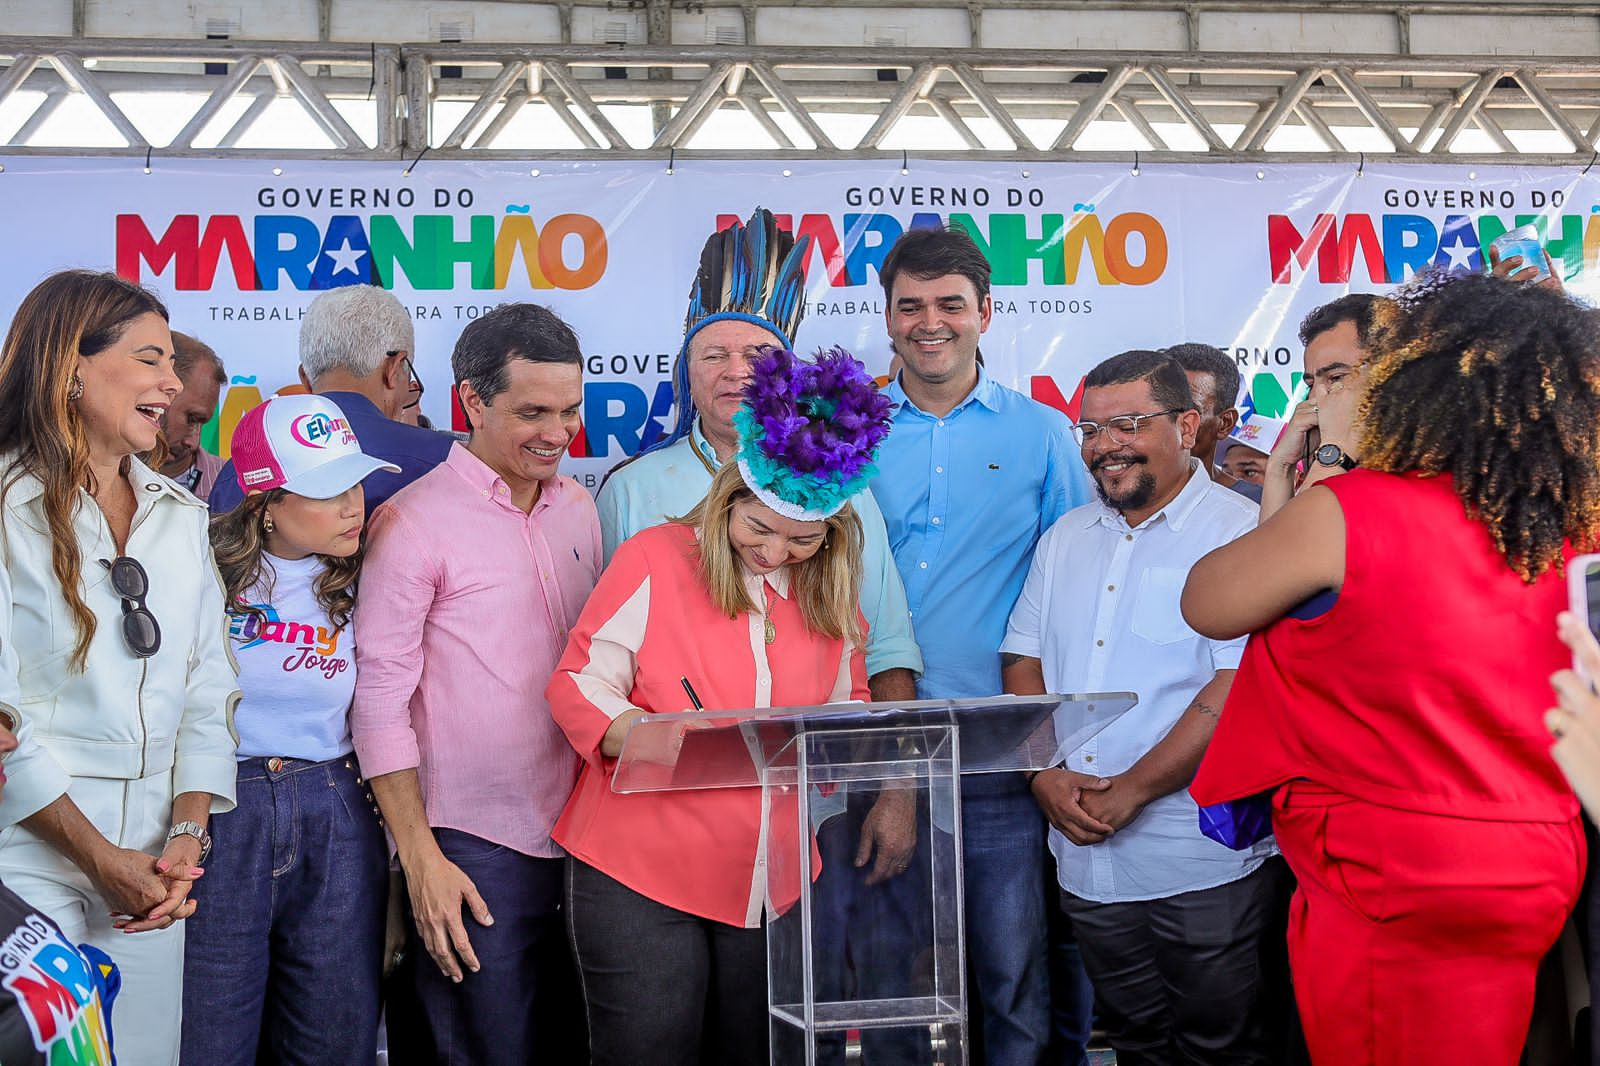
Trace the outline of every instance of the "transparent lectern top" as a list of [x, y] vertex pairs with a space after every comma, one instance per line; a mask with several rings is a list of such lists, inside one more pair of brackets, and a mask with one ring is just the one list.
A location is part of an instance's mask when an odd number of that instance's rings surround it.
[[[799, 779], [799, 759], [806, 758], [805, 776], [811, 784], [917, 776], [920, 763], [933, 755], [954, 726], [959, 743], [961, 773], [984, 773], [1043, 769], [1060, 763], [1138, 702], [1133, 692], [852, 704], [648, 715], [630, 730], [619, 757], [611, 788], [620, 793], [793, 784]], [[800, 746], [793, 742], [804, 735], [811, 742]]]

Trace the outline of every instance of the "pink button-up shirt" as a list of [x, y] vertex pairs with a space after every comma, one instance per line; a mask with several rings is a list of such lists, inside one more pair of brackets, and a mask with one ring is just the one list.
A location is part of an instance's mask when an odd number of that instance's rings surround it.
[[360, 648], [351, 729], [363, 773], [371, 777], [416, 767], [430, 825], [460, 830], [535, 857], [563, 855], [549, 834], [573, 788], [579, 759], [551, 717], [544, 691], [572, 628], [599, 576], [603, 551], [596, 509], [588, 493], [569, 478], [547, 480], [530, 515], [513, 505], [505, 483], [484, 463], [458, 444], [444, 462], [374, 511], [359, 589]]

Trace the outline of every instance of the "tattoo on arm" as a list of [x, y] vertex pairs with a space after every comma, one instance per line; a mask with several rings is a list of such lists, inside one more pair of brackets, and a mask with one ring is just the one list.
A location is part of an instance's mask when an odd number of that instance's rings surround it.
[[1029, 657], [1013, 653], [1006, 653], [1002, 652], [1000, 655], [1000, 661], [1003, 669], [1012, 667], [1022, 662]]
[[1219, 709], [1201, 700], [1197, 700], [1192, 704], [1202, 715], [1214, 718], [1220, 714]]

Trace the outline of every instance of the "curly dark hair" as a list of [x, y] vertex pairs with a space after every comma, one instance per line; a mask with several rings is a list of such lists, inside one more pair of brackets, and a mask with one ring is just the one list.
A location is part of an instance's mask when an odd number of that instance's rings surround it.
[[1469, 516], [1486, 526], [1498, 553], [1528, 583], [1561, 563], [1564, 544], [1591, 547], [1600, 533], [1600, 324], [1594, 314], [1557, 292], [1476, 274], [1450, 281], [1408, 308], [1384, 299], [1374, 309], [1367, 392], [1362, 407], [1359, 452], [1363, 467], [1399, 474], [1448, 475]]

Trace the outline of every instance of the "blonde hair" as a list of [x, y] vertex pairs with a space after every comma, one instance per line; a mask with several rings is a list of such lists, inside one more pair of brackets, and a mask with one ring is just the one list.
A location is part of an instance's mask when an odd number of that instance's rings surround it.
[[[859, 619], [859, 597], [863, 535], [861, 523], [849, 503], [826, 520], [822, 546], [805, 561], [789, 565], [792, 592], [808, 630], [861, 647], [866, 639]], [[697, 528], [700, 535], [701, 575], [714, 604], [730, 618], [757, 610], [746, 591], [743, 569], [728, 536], [733, 507], [744, 499], [755, 499], [736, 463], [728, 462], [717, 473], [705, 498], [689, 513], [672, 521]]]

